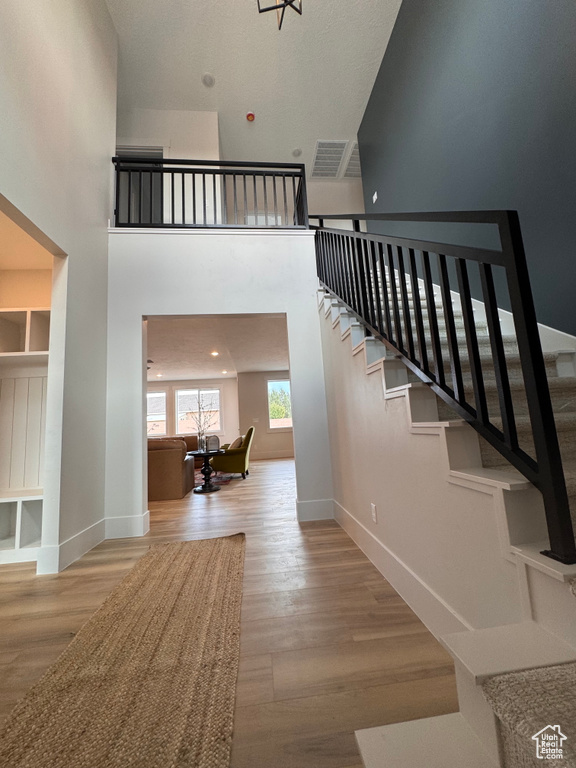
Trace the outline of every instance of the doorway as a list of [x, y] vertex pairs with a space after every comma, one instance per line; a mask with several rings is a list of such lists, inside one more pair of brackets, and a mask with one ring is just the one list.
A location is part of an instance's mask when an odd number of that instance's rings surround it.
[[65, 260], [56, 258], [47, 246], [59, 250], [8, 201], [0, 196], [0, 337], [0, 563], [36, 561], [49, 526], [44, 501], [47, 480], [46, 453], [46, 424], [53, 423], [54, 415], [49, 409], [48, 386], [50, 372], [51, 328], [55, 275], [59, 274]]
[[[255, 431], [249, 460], [295, 457], [291, 413], [279, 420], [278, 400], [289, 404], [290, 369], [287, 326], [285, 313], [270, 314], [151, 316], [146, 317], [146, 344], [145, 351], [147, 388], [145, 421], [147, 440], [184, 437], [197, 433], [197, 416], [199, 404], [210, 402], [212, 417], [208, 432], [218, 437], [221, 445], [231, 444], [253, 427]], [[283, 393], [280, 398], [269, 393], [279, 391]]]

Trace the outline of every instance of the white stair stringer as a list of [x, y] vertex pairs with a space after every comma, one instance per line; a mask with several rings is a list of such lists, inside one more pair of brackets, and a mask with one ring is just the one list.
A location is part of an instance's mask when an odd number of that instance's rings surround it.
[[[415, 564], [402, 557], [403, 532], [397, 530], [380, 509], [395, 493], [393, 474], [363, 481], [381, 495], [378, 499], [378, 525], [372, 525], [364, 507], [356, 509], [355, 493], [348, 493], [348, 507], [335, 498], [336, 519], [434, 634], [454, 656], [461, 714], [386, 726], [357, 734], [367, 768], [405, 768], [409, 765], [454, 766], [464, 764], [442, 755], [443, 734], [452, 733], [455, 741], [467, 739], [481, 766], [502, 766], [497, 721], [481, 693], [481, 681], [506, 671], [576, 660], [576, 602], [570, 588], [572, 580], [576, 585], [576, 566], [565, 566], [539, 554], [548, 544], [541, 494], [513, 467], [483, 468], [478, 434], [460, 418], [439, 420], [437, 398], [426, 384], [416, 382], [401, 361], [381, 343], [365, 335], [363, 328], [332, 299], [322, 301], [326, 316], [332, 313], [332, 332], [339, 333], [343, 348], [349, 344], [356, 371], [375, 381], [381, 394], [381, 421], [390, 421], [391, 434], [382, 430], [382, 441], [392, 440], [404, 446], [414, 440], [415, 462], [435, 461], [435, 478], [443, 504], [452, 509], [438, 521], [456, 548], [463, 543], [469, 547], [470, 569], [474, 569], [474, 545], [479, 537], [478, 519], [467, 510], [484, 509], [482, 520], [494, 543], [488, 550], [486, 540], [477, 542], [487, 562], [483, 577], [479, 572], [477, 592], [469, 604], [454, 598], [454, 591], [442, 576], [442, 568], [426, 568], [425, 555]], [[394, 751], [405, 738], [411, 743], [427, 738], [426, 761], [408, 762]], [[468, 668], [457, 655], [463, 638], [482, 660], [482, 675]], [[332, 463], [335, 475], [356, 472], [344, 455]], [[461, 581], [471, 583], [466, 552], [462, 556]], [[361, 746], [381, 739], [381, 760], [376, 750]], [[495, 644], [501, 644], [506, 663], [494, 653]], [[407, 489], [407, 506], [414, 505], [412, 487]], [[360, 393], [349, 397], [364, 396], [360, 377], [354, 386]], [[469, 524], [471, 543], [462, 536]], [[526, 655], [517, 651], [530, 640]], [[418, 473], [414, 475], [410, 486], [418, 486]], [[425, 505], [426, 489], [421, 489], [421, 503]], [[343, 401], [338, 401], [338, 411], [343, 412]], [[405, 755], [417, 754], [406, 747]], [[347, 496], [344, 480], [341, 494]], [[471, 758], [465, 765], [477, 765]], [[403, 421], [404, 433], [397, 431]]]

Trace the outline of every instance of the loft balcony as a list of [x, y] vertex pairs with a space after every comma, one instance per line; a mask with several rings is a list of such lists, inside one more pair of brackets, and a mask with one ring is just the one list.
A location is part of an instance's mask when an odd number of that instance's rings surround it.
[[139, 157], [114, 157], [115, 175], [115, 227], [144, 228], [247, 228], [274, 229], [308, 229], [308, 218], [304, 164], [231, 162], [163, 159]]

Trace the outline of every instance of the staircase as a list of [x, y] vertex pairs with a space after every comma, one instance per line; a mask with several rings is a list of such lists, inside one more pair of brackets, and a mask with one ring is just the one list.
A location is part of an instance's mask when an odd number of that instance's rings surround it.
[[[521, 358], [526, 352], [526, 343], [517, 341], [515, 322], [526, 331], [524, 320], [455, 291], [450, 285], [445, 256], [438, 256], [441, 285], [433, 285], [415, 266], [413, 249], [422, 248], [427, 259], [426, 244], [391, 238], [399, 255], [395, 257], [386, 239], [328, 231], [317, 247], [320, 281], [331, 290], [321, 302], [344, 339], [351, 338], [354, 356], [363, 348], [367, 375], [381, 367], [386, 399], [405, 395], [412, 434], [442, 434], [451, 468], [448, 481], [472, 488], [488, 484], [510, 491], [526, 486], [526, 480], [505, 455], [526, 454], [526, 476], [531, 477], [530, 466], [543, 463], [536, 459], [535, 439], [542, 440], [534, 426], [533, 381], [525, 382]], [[460, 710], [457, 714], [386, 726], [356, 733], [366, 768], [407, 768], [424, 763], [430, 768], [465, 765], [469, 768], [526, 768], [541, 765], [532, 736], [548, 725], [560, 727], [565, 739], [562, 768], [576, 768], [576, 577], [575, 567], [558, 565], [537, 553], [547, 545], [527, 547], [514, 541], [535, 541], [543, 514], [532, 496], [515, 503], [514, 494], [499, 490], [506, 511], [501, 518], [508, 530], [501, 553], [517, 570], [523, 604], [522, 620], [436, 635], [455, 660]], [[576, 528], [576, 376], [574, 352], [561, 350], [542, 355], [553, 410], [545, 418], [555, 421], [572, 523]], [[448, 436], [462, 421], [475, 408], [482, 422], [476, 441], [480, 447], [465, 454], [477, 457], [477, 467], [457, 455], [462, 439]], [[380, 566], [387, 563], [361, 528], [345, 518], [337, 518], [395, 587], [396, 572]], [[498, 440], [483, 438], [482, 425], [503, 433], [508, 447], [497, 451]], [[509, 386], [510, 399], [506, 404], [506, 382], [502, 383], [502, 367]], [[501, 359], [493, 340], [501, 333]], [[419, 612], [409, 589], [404, 598]], [[433, 396], [434, 408], [421, 404]], [[574, 534], [570, 532], [568, 549], [574, 546]], [[538, 335], [534, 317], [533, 338]]]
[[[544, 359], [570, 503], [571, 518], [576, 529], [576, 376], [566, 375], [570, 370], [570, 365], [558, 365], [559, 360], [565, 361], [567, 353], [560, 351], [544, 354]], [[504, 334], [503, 338], [514, 411], [520, 447], [535, 459], [535, 452], [524, 382], [515, 334]], [[499, 396], [490, 344], [488, 329], [485, 319], [479, 310], [475, 323], [488, 409], [492, 423], [502, 429], [499, 405]], [[458, 296], [453, 296], [453, 313], [464, 383], [467, 400], [473, 402], [473, 387], [464, 324]], [[483, 438], [479, 437], [483, 464], [485, 468], [513, 470], [511, 464]], [[446, 321], [443, 302], [436, 293], [435, 306], [444, 360], [448, 359], [448, 340], [446, 330]], [[438, 398], [439, 417], [448, 421], [455, 418], [456, 414], [442, 399]], [[419, 286], [420, 301], [426, 331], [430, 326], [429, 313], [423, 287]], [[406, 287], [410, 305], [413, 306], [412, 285]], [[401, 287], [399, 276], [395, 274], [395, 280], [398, 293]], [[420, 380], [413, 373], [409, 373], [409, 380], [415, 382]], [[402, 333], [406, 334], [406, 321], [402, 320]], [[449, 377], [450, 371], [445, 363], [445, 376]], [[391, 284], [387, 273], [387, 285]], [[391, 300], [391, 291], [388, 287], [388, 294]], [[385, 289], [380, 282], [380, 291]]]
[[[534, 736], [550, 723], [556, 724], [562, 737], [559, 756], [553, 763], [568, 768], [576, 768], [576, 663], [524, 670], [488, 678], [481, 688], [498, 721], [500, 759], [504, 768], [537, 768], [546, 757], [537, 757]], [[567, 375], [571, 366], [557, 365], [561, 358], [565, 361], [566, 353], [557, 352], [544, 355], [548, 381], [564, 469], [572, 521], [576, 530], [576, 376]], [[519, 354], [515, 335], [507, 334], [503, 338], [520, 446], [530, 455], [535, 457], [532, 433]], [[492, 421], [500, 427], [498, 390], [495, 379], [488, 328], [481, 315], [475, 322], [488, 408]], [[459, 297], [454, 297], [454, 320], [463, 372], [464, 388], [469, 398], [474, 399], [464, 322], [458, 304]], [[502, 455], [479, 435], [482, 467], [509, 472], [516, 472]], [[438, 299], [435, 303], [442, 349], [449, 351], [443, 302]], [[439, 419], [449, 421], [455, 414], [442, 399], [437, 398]], [[427, 331], [429, 327], [428, 309], [423, 288], [419, 285], [420, 301]], [[470, 767], [476, 760], [484, 766], [487, 756], [473, 750], [468, 762]], [[407, 287], [409, 302], [413, 305], [412, 286]], [[397, 273], [395, 279], [397, 292], [401, 290], [400, 279]], [[454, 730], [461, 733], [466, 724], [459, 723]], [[409, 372], [408, 379], [417, 383], [418, 378]], [[468, 745], [476, 743], [473, 735], [469, 734]], [[402, 325], [404, 335], [407, 329], [405, 321]], [[387, 275], [388, 286], [391, 278]]]
[[[480, 433], [487, 442], [542, 492], [550, 545], [542, 554], [566, 564], [576, 564], [576, 545], [553, 410], [541, 348], [517, 214], [511, 210], [473, 213], [371, 215], [363, 218], [414, 222], [497, 226], [501, 251], [360, 232], [360, 220], [354, 220], [354, 232], [324, 229], [322, 220], [316, 235], [318, 277], [331, 293], [340, 299], [369, 331], [398, 353], [405, 365]], [[567, 458], [571, 460], [570, 417], [565, 410], [571, 403], [570, 384], [557, 386], [562, 443]], [[517, 331], [516, 338], [503, 335], [497, 295], [503, 290], [510, 300], [512, 325]], [[479, 281], [482, 302], [473, 298], [471, 284]], [[486, 461], [495, 466], [501, 461], [487, 452]], [[411, 291], [418, 281], [418, 292]]]
[[[366, 768], [410, 768], [424, 764], [429, 768], [498, 768], [534, 768], [538, 765], [531, 736], [540, 729], [537, 725], [541, 720], [546, 726], [550, 718], [562, 725], [562, 732], [576, 744], [576, 677], [576, 646], [565, 642], [530, 620], [519, 623], [442, 635], [438, 638], [455, 659], [460, 705], [460, 713], [395, 724], [361, 731], [356, 734]], [[353, 355], [365, 354], [366, 374], [373, 375], [381, 367], [387, 397], [394, 398], [403, 393], [408, 399], [412, 422], [411, 431], [417, 434], [433, 434], [434, 426], [428, 419], [436, 418], [446, 437], [460, 422], [440, 398], [435, 398], [412, 373], [408, 372], [393, 353], [374, 337], [366, 336], [365, 330], [336, 299], [321, 293], [321, 305], [333, 328], [340, 331], [343, 342], [351, 342]], [[487, 444], [479, 455], [484, 466], [450, 473], [493, 483], [501, 476], [501, 486], [512, 488], [510, 479], [516, 477], [519, 485], [527, 483], [517, 470], [495, 458], [493, 448]], [[561, 361], [562, 354], [547, 354], [545, 360], [552, 380], [567, 381], [570, 388], [574, 386], [573, 377], [558, 376], [558, 371], [568, 371]], [[421, 408], [418, 392], [432, 397], [435, 409]], [[505, 342], [511, 358], [515, 356], [515, 339], [510, 334]], [[576, 767], [569, 747], [565, 752], [563, 766]], [[482, 442], [467, 426], [462, 425], [471, 439]], [[529, 519], [530, 509], [521, 508], [522, 518]], [[483, 323], [481, 316], [477, 320], [478, 333], [482, 333]], [[457, 328], [462, 321], [456, 306], [455, 313]], [[390, 574], [381, 569], [384, 575], [396, 586]], [[442, 311], [439, 301], [435, 309]], [[429, 415], [437, 409], [437, 417]], [[488, 368], [485, 378], [490, 381]]]
[[[544, 360], [570, 503], [571, 517], [576, 530], [576, 378], [573, 374], [576, 354], [559, 351], [545, 354]], [[535, 451], [519, 351], [515, 334], [504, 332], [502, 337], [520, 447], [535, 460]], [[500, 404], [488, 327], [480, 304], [476, 303], [475, 326], [487, 404], [490, 421], [501, 430]], [[457, 340], [466, 401], [475, 402], [471, 371], [471, 365], [459, 295], [452, 294], [452, 313]], [[410, 326], [403, 314], [399, 316], [402, 339], [412, 334], [417, 352], [421, 358], [422, 351], [418, 349], [417, 334], [413, 311], [415, 304], [410, 276], [405, 275], [405, 286], [396, 270], [394, 278], [396, 296], [400, 296], [404, 290], [410, 309]], [[435, 286], [434, 303], [443, 361], [445, 379], [449, 379], [451, 374], [446, 312], [439, 287]], [[480, 442], [483, 466], [492, 469], [505, 469], [507, 473], [514, 472], [512, 466], [493, 446], [480, 436]], [[429, 336], [431, 324], [425, 289], [419, 280], [418, 295], [425, 333]], [[386, 268], [384, 285], [380, 278], [374, 288], [392, 304], [394, 299], [390, 270]], [[443, 399], [437, 397], [439, 419], [449, 421], [458, 416]], [[415, 383], [421, 380], [408, 370], [408, 380]], [[505, 325], [514, 325], [509, 321]]]

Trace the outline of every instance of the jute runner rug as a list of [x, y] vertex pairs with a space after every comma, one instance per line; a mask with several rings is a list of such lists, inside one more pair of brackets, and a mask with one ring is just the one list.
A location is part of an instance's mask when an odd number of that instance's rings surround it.
[[15, 708], [0, 735], [0, 767], [10, 768], [225, 768], [229, 766], [235, 690], [239, 655], [239, 625], [245, 541], [243, 533], [224, 538], [156, 545], [140, 560], [89, 621], [82, 628], [63, 654]]

